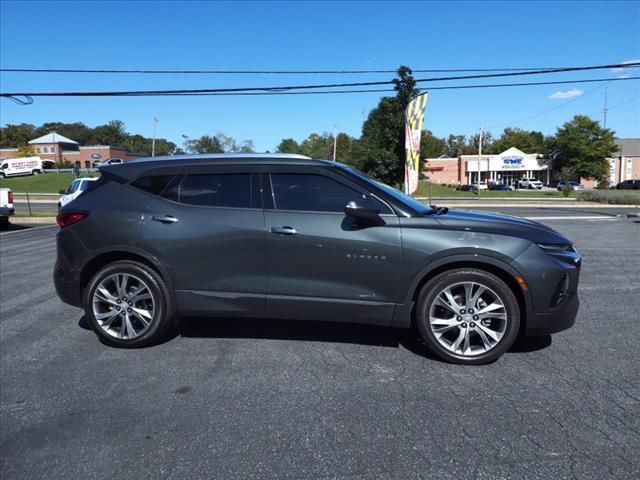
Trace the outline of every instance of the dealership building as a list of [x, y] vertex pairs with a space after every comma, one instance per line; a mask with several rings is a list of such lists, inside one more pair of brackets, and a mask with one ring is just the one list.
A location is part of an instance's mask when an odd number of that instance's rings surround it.
[[[513, 146], [500, 154], [490, 155], [482, 155], [480, 162], [480, 182], [513, 185], [521, 178], [535, 178], [545, 184], [559, 176], [549, 168], [550, 160], [539, 153], [525, 153]], [[427, 159], [425, 173], [433, 183], [454, 185], [475, 184], [478, 180], [478, 155], [462, 155], [454, 158], [444, 157]], [[609, 183], [613, 185], [628, 179], [640, 179], [640, 139], [617, 139], [615, 142], [618, 148], [615, 156], [607, 159], [610, 165]], [[580, 182], [588, 188], [592, 188], [596, 185], [594, 181], [584, 179]]]
[[[480, 162], [480, 183], [498, 183], [510, 185], [514, 185], [516, 181], [522, 178], [535, 178], [545, 183], [549, 182], [551, 173], [546, 161], [540, 153], [527, 154], [514, 147], [496, 155], [482, 155]], [[431, 177], [432, 182], [444, 184], [456, 185], [478, 183], [478, 155], [463, 155], [456, 158], [442, 158], [427, 159], [427, 175]]]
[[[107, 160], [111, 158], [119, 158], [125, 161], [132, 160], [143, 156], [127, 152], [123, 147], [106, 145], [80, 146], [78, 142], [54, 132], [48, 134], [29, 141], [28, 144], [34, 147], [37, 156], [40, 156], [45, 163], [50, 163], [50, 166], [57, 162], [68, 161], [82, 168], [88, 168], [92, 167], [94, 162]], [[0, 159], [11, 158], [16, 156], [18, 148], [4, 148], [0, 150]]]

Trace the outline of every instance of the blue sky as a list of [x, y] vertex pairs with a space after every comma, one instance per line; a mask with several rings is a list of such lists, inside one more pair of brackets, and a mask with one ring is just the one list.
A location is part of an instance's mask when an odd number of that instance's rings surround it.
[[[273, 2], [2, 2], [0, 8], [0, 63], [3, 68], [242, 69], [394, 69], [403, 64], [415, 68], [551, 67], [608, 64], [640, 59], [640, 3], [636, 2]], [[238, 140], [252, 139], [258, 151], [273, 150], [282, 138], [302, 139], [312, 132], [331, 132], [336, 124], [339, 130], [359, 137], [363, 120], [383, 94], [371, 93], [347, 95], [248, 97], [72, 98], [37, 98], [32, 106], [20, 106], [0, 98], [0, 123], [83, 122], [92, 127], [116, 118], [124, 121], [129, 132], [151, 136], [153, 116], [159, 118], [158, 135], [181, 144], [183, 134], [191, 137], [222, 132]], [[475, 90], [431, 91], [424, 126], [438, 135], [473, 134], [481, 123], [497, 136], [506, 125], [550, 133], [580, 112], [601, 121], [605, 87], [595, 84], [578, 84]], [[1, 73], [0, 91], [65, 91], [235, 87], [387, 80], [391, 75], [268, 75], [188, 76], [44, 74]], [[640, 137], [640, 80], [611, 82], [608, 86], [609, 111], [608, 124], [621, 137]], [[523, 77], [512, 81], [568, 80], [640, 74], [640, 69], [618, 72], [604, 71]], [[415, 74], [418, 79], [431, 74]]]

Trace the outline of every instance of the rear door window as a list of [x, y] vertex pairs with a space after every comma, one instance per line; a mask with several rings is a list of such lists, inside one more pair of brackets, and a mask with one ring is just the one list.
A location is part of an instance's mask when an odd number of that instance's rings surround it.
[[131, 184], [133, 186], [154, 195], [160, 195], [165, 188], [171, 181], [174, 177], [174, 175], [153, 175], [151, 176], [144, 176], [137, 179]]
[[185, 204], [200, 206], [234, 208], [259, 208], [260, 196], [258, 181], [258, 176], [247, 173], [237, 173], [223, 174], [214, 173], [210, 174], [187, 174], [180, 183], [167, 189], [163, 197]]

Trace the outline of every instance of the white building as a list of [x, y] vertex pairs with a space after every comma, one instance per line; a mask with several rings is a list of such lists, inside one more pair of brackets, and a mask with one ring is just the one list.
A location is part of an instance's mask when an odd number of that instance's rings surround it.
[[[480, 164], [480, 183], [495, 183], [513, 185], [522, 178], [535, 178], [544, 183], [548, 183], [550, 179], [550, 172], [549, 167], [541, 154], [527, 154], [514, 147], [496, 155], [483, 155]], [[466, 183], [471, 184], [477, 183], [478, 177], [478, 155], [464, 155], [459, 158], [465, 165]]]

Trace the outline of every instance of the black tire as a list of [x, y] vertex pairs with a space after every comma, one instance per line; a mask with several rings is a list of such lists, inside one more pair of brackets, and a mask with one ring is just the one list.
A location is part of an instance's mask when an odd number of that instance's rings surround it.
[[[511, 347], [518, 335], [520, 327], [520, 313], [517, 300], [513, 292], [506, 283], [496, 276], [483, 270], [468, 268], [462, 268], [443, 272], [427, 282], [420, 292], [415, 312], [414, 321], [415, 326], [421, 338], [429, 350], [442, 359], [448, 362], [460, 364], [475, 365], [490, 363], [496, 360]], [[464, 355], [452, 352], [440, 344], [432, 330], [429, 320], [429, 313], [432, 305], [438, 295], [446, 288], [463, 282], [473, 282], [484, 286], [494, 292], [500, 299], [504, 305], [507, 316], [504, 334], [497, 344], [486, 352], [470, 355]]]
[[[83, 293], [83, 301], [86, 318], [100, 339], [105, 343], [111, 346], [123, 348], [137, 348], [144, 347], [159, 343], [167, 336], [174, 324], [174, 310], [170, 294], [164, 281], [156, 271], [144, 264], [129, 260], [122, 260], [110, 264], [104, 267], [93, 276]], [[129, 339], [117, 338], [105, 332], [96, 319], [93, 311], [92, 300], [96, 289], [105, 278], [118, 273], [125, 273], [134, 275], [145, 281], [154, 302], [154, 313], [148, 327], [140, 336]]]

